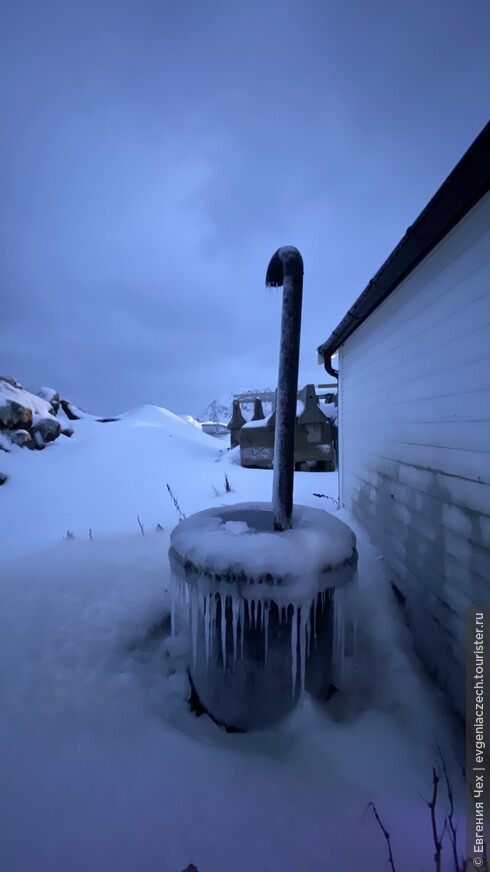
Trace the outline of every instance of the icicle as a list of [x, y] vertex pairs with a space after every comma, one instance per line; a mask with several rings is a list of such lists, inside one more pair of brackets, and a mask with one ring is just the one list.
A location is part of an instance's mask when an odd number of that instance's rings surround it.
[[256, 623], [256, 604], [254, 599], [252, 599], [251, 604], [251, 625], [253, 629], [255, 629]]
[[204, 615], [205, 603], [206, 595], [202, 593], [202, 589], [198, 586], [197, 588], [198, 600], [198, 615], [202, 618]]
[[295, 696], [296, 685], [297, 679], [297, 654], [298, 632], [298, 617], [297, 608], [293, 606], [293, 611], [291, 627], [291, 646], [292, 664], [291, 668], [292, 686], [292, 697], [294, 702]]
[[171, 627], [171, 636], [175, 638], [176, 623], [175, 625], [176, 602], [177, 593], [176, 586], [176, 580], [173, 578], [171, 581], [171, 605], [170, 609]]
[[245, 621], [245, 602], [242, 598], [240, 601], [239, 614], [239, 621], [241, 632], [241, 658], [243, 662], [244, 648]]
[[197, 657], [197, 643], [198, 621], [198, 597], [196, 589], [192, 587], [191, 597], [190, 601], [191, 625], [192, 647], [193, 665], [194, 669], [196, 667]]
[[208, 670], [210, 655], [210, 622], [211, 596], [209, 595], [205, 598], [204, 621], [205, 651], [206, 667], [206, 671]]
[[222, 594], [220, 597], [221, 607], [221, 640], [222, 650], [223, 668], [224, 672], [226, 668], [226, 596]]
[[269, 624], [270, 604], [264, 604], [264, 636], [265, 658], [265, 665], [267, 665], [268, 657], [268, 636]]
[[260, 599], [259, 601], [258, 599], [256, 608], [257, 610], [257, 624], [258, 628], [262, 633], [263, 631], [263, 614], [262, 603]]
[[313, 605], [309, 606], [308, 618], [306, 624], [306, 649], [309, 656], [311, 644], [311, 634], [310, 630], [311, 626], [311, 617]]
[[317, 610], [319, 596], [318, 594], [314, 596], [313, 605], [313, 632], [314, 644], [316, 648], [317, 642], [317, 615], [318, 611]]
[[299, 615], [300, 655], [300, 674], [301, 698], [304, 698], [306, 667], [306, 630], [308, 622], [310, 609], [309, 604], [303, 604], [300, 608]]
[[233, 641], [233, 670], [236, 666], [237, 656], [237, 639], [238, 629], [239, 609], [240, 603], [237, 597], [233, 596], [231, 597], [232, 613], [232, 619]]
[[211, 649], [213, 649], [215, 644], [216, 638], [216, 617], [217, 613], [216, 602], [216, 594], [213, 593], [211, 596]]
[[342, 587], [335, 590], [333, 600], [333, 616], [334, 620], [333, 637], [333, 665], [336, 678], [340, 686], [342, 682], [344, 667], [345, 639], [345, 619], [346, 615], [345, 602], [345, 589]]

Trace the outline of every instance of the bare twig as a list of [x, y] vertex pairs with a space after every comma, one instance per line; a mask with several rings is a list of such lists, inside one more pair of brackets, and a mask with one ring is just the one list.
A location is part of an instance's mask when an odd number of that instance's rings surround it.
[[455, 872], [464, 872], [465, 864], [464, 858], [460, 863], [458, 858], [457, 841], [457, 826], [454, 821], [454, 799], [451, 782], [450, 782], [445, 761], [440, 748], [438, 750], [445, 782], [447, 795], [449, 804], [449, 810], [446, 819], [447, 829], [450, 839], [453, 858], [454, 868]]
[[433, 780], [433, 791], [431, 801], [427, 800], [419, 794], [430, 810], [433, 841], [435, 850], [434, 857], [435, 868], [436, 872], [441, 872], [442, 844], [442, 840], [447, 827], [446, 819], [442, 831], [439, 835], [437, 828], [436, 808], [438, 793], [438, 785], [440, 780], [440, 776], [437, 772], [435, 767], [432, 768]]
[[178, 513], [180, 521], [185, 519], [185, 515], [182, 511], [176, 497], [174, 495], [169, 484], [167, 483], [166, 482], [166, 486], [170, 496]]
[[313, 497], [314, 496], [318, 498], [324, 498], [331, 501], [338, 509], [339, 507], [339, 501], [336, 499], [328, 495], [320, 493], [313, 493]]
[[225, 489], [226, 493], [232, 492], [231, 491], [231, 486], [227, 475], [225, 472]]
[[379, 816], [376, 806], [374, 802], [369, 802], [368, 807], [372, 809], [374, 815], [382, 831], [387, 844], [389, 855], [388, 859], [388, 863], [392, 871], [392, 872], [396, 872], [396, 868], [392, 852], [391, 842], [391, 838], [389, 833], [384, 826]]
[[142, 536], [144, 536], [145, 535], [144, 530], [144, 528], [140, 519], [139, 515], [138, 513], [137, 518], [138, 524], [140, 528]]
[[92, 530], [93, 529], [89, 528], [89, 538], [91, 542], [93, 539]]

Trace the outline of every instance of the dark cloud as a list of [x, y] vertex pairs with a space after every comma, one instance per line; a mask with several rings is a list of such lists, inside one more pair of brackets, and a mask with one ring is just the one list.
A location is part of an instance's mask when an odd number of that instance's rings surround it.
[[0, 206], [2, 309], [0, 324], [0, 370], [11, 372], [31, 387], [49, 382], [92, 411], [109, 414], [143, 402], [156, 402], [179, 412], [196, 412], [220, 392], [275, 383], [281, 297], [263, 287], [270, 254], [281, 244], [297, 244], [306, 260], [301, 380], [327, 378], [315, 361], [315, 348], [333, 328], [487, 120], [490, 64], [487, 48], [490, 12], [484, 0], [464, 5], [454, 0], [404, 4], [381, 0], [253, 0], [246, 4], [189, 0], [184, 4], [146, 0], [70, 3], [59, 0], [5, 0], [0, 11], [0, 92], [3, 135], [0, 144], [1, 201]]

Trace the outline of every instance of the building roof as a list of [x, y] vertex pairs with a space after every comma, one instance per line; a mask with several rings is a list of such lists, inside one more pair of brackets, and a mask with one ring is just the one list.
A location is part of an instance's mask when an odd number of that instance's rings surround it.
[[318, 352], [323, 358], [326, 370], [333, 375], [338, 375], [331, 367], [331, 357], [345, 341], [360, 325], [393, 291], [490, 189], [490, 121], [484, 128], [413, 224], [409, 227], [401, 240], [325, 343], [318, 348]]

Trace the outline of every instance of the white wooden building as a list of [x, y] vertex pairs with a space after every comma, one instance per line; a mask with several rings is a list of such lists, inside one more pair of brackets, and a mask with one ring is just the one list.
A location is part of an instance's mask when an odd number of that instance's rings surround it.
[[405, 603], [417, 651], [454, 708], [464, 716], [466, 606], [490, 604], [490, 124], [486, 126], [327, 341], [318, 350], [329, 373], [333, 375], [331, 356], [338, 351], [340, 502], [359, 519], [383, 555], [394, 583]]

